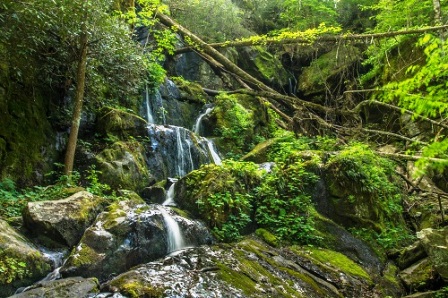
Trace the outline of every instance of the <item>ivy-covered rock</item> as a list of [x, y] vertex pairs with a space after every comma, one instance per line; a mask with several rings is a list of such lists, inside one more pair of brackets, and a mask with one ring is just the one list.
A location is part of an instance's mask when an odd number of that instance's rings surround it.
[[79, 277], [73, 277], [64, 279], [48, 281], [42, 281], [32, 286], [24, 292], [11, 296], [11, 298], [30, 298], [43, 297], [50, 298], [73, 297], [89, 297], [98, 293], [99, 291], [99, 285], [98, 280], [94, 278], [90, 278], [86, 279]]
[[123, 188], [139, 192], [145, 187], [153, 181], [154, 181], [147, 168], [144, 146], [135, 140], [130, 140], [126, 142], [116, 142], [111, 146], [105, 149], [95, 157], [99, 172], [99, 177], [101, 182], [110, 185], [112, 189], [119, 189]]
[[263, 139], [269, 138], [271, 133], [269, 125], [271, 119], [268, 113], [266, 106], [262, 104], [259, 98], [248, 95], [240, 94], [227, 95], [223, 94], [216, 97], [215, 107], [210, 117], [210, 125], [216, 128], [213, 134], [215, 141], [222, 152], [231, 156], [242, 156], [248, 152]]
[[330, 157], [325, 165], [325, 180], [328, 185], [329, 199], [327, 209], [323, 214], [346, 228], [352, 228], [359, 232], [360, 236], [370, 240], [376, 239], [382, 246], [390, 248], [400, 241], [409, 239], [410, 235], [407, 231], [402, 213], [402, 203], [403, 193], [402, 182], [396, 176], [394, 166], [391, 162], [378, 156], [367, 147], [360, 145], [352, 145]]
[[35, 248], [25, 237], [19, 234], [4, 221], [0, 219], [0, 297], [7, 297], [13, 294], [16, 289], [22, 286], [27, 286], [36, 281], [44, 277], [49, 271], [51, 262], [42, 255], [40, 251]]
[[85, 231], [95, 219], [98, 214], [103, 210], [108, 203], [106, 199], [94, 195], [85, 191], [81, 191], [65, 199], [53, 201], [49, 201], [29, 202], [24, 211], [23, 218], [25, 225], [33, 234], [40, 236], [45, 236], [64, 245], [73, 246], [77, 244]]

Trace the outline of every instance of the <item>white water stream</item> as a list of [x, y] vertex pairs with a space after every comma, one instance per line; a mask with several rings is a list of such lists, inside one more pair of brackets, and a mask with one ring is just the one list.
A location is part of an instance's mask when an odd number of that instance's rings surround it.
[[182, 249], [186, 247], [184, 238], [178, 223], [176, 221], [164, 208], [160, 208], [164, 220], [167, 233], [167, 250], [168, 254]]

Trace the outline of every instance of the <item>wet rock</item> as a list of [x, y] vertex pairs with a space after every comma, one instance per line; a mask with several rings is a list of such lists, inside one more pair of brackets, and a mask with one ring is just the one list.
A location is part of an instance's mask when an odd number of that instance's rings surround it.
[[[372, 281], [365, 271], [358, 265], [351, 263], [347, 263], [342, 271], [331, 259], [319, 261], [320, 271], [309, 270], [299, 257], [307, 249], [302, 250], [298, 247], [288, 250], [283, 250], [272, 248], [253, 238], [247, 238], [243, 241], [229, 245], [204, 246], [183, 250], [159, 260], [136, 267], [131, 270], [116, 277], [104, 285], [104, 291], [119, 292], [124, 295], [133, 297], [156, 296], [162, 293], [166, 297], [293, 297], [374, 297], [371, 287]], [[359, 272], [363, 272], [360, 277]]]
[[[162, 206], [148, 205], [133, 201], [121, 201], [113, 204], [104, 212], [100, 214], [95, 222], [84, 234], [78, 246], [74, 248], [66, 262], [61, 269], [61, 275], [66, 276], [75, 276], [79, 275], [85, 277], [95, 276], [101, 280], [107, 279], [112, 275], [121, 273], [133, 266], [159, 258], [165, 255], [168, 249], [166, 237], [167, 233], [162, 212]], [[199, 223], [175, 216], [172, 212], [173, 219], [177, 221], [184, 233], [186, 245], [195, 245], [207, 243], [208, 231]], [[165, 212], [171, 212], [167, 208]]]
[[81, 191], [65, 199], [52, 201], [29, 202], [23, 214], [25, 226], [36, 235], [44, 235], [63, 244], [70, 246], [76, 245], [81, 238], [84, 232], [96, 218], [97, 214], [103, 210], [107, 203], [105, 199], [94, 195], [85, 191]]
[[26, 286], [39, 279], [43, 278], [50, 269], [50, 260], [46, 259], [31, 243], [28, 239], [19, 234], [4, 221], [0, 219], [0, 297], [6, 297], [14, 293], [15, 289], [22, 286]]
[[15, 295], [11, 296], [11, 298], [50, 298], [73, 297], [77, 297], [81, 298], [86, 297], [91, 297], [95, 294], [99, 292], [99, 286], [98, 281], [94, 278], [90, 278], [86, 279], [79, 277], [75, 277], [71, 278], [63, 279], [59, 280], [47, 281], [40, 282], [26, 289], [26, 291]]
[[206, 139], [197, 136], [190, 131], [182, 127], [172, 126], [150, 125], [148, 131], [150, 139], [150, 143], [146, 149], [148, 167], [150, 171], [158, 181], [163, 180], [169, 177], [180, 177], [195, 169], [199, 169], [200, 165], [210, 163], [213, 159], [209, 151]]

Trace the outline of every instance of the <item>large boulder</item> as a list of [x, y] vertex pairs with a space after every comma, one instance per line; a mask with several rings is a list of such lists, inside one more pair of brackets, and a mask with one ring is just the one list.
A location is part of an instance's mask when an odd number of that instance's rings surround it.
[[4, 221], [0, 219], [0, 297], [6, 297], [14, 293], [15, 289], [22, 286], [26, 286], [45, 276], [50, 271], [50, 260], [46, 259], [41, 253], [41, 252], [34, 247], [29, 240], [19, 234]]
[[65, 199], [52, 201], [29, 202], [24, 211], [23, 216], [25, 225], [33, 234], [45, 236], [68, 246], [73, 246], [77, 244], [81, 238], [84, 232], [96, 218], [97, 214], [103, 210], [107, 203], [105, 199], [94, 195], [85, 191], [81, 191]]
[[92, 297], [92, 295], [99, 292], [99, 286], [98, 281], [94, 278], [90, 278], [86, 279], [79, 277], [74, 277], [70, 278], [58, 280], [46, 281], [40, 282], [26, 289], [26, 291], [12, 296], [9, 298], [50, 298], [73, 297]]
[[249, 237], [237, 243], [226, 245], [204, 246], [188, 249], [154, 262], [146, 263], [116, 277], [105, 285], [104, 289], [113, 292], [117, 291], [129, 297], [158, 297], [162, 295], [172, 297], [309, 297], [313, 298], [324, 297], [383, 297], [374, 289], [373, 280], [363, 268], [346, 257], [333, 251], [298, 247], [278, 249], [269, 246], [255, 238]]
[[84, 234], [78, 246], [74, 248], [61, 270], [62, 276], [81, 276], [86, 277], [95, 276], [101, 280], [108, 279], [111, 274], [119, 274], [133, 266], [159, 258], [168, 254], [167, 229], [163, 214], [171, 213], [172, 218], [180, 226], [180, 230], [184, 232], [185, 245], [195, 245], [207, 243], [210, 238], [208, 231], [198, 223], [178, 216], [164, 207], [157, 205], [147, 205], [141, 200], [134, 199], [114, 203], [108, 207], [107, 211], [100, 214], [95, 222]]
[[147, 167], [145, 153], [145, 149], [143, 145], [135, 140], [130, 140], [126, 142], [122, 141], [116, 142], [104, 150], [95, 157], [98, 165], [100, 181], [109, 185], [114, 189], [127, 189], [139, 192], [143, 190], [151, 181], [154, 182], [154, 178], [150, 174]]

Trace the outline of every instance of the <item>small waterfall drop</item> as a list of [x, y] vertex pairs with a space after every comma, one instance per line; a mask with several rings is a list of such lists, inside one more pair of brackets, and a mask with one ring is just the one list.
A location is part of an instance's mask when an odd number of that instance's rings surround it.
[[182, 138], [181, 134], [180, 129], [179, 127], [174, 127], [175, 135], [176, 133], [177, 153], [177, 175], [181, 177], [185, 175], [187, 172], [185, 168], [185, 157], [182, 140], [186, 138]]
[[166, 198], [162, 205], [167, 206], [174, 206], [176, 205], [174, 199], [174, 189], [176, 182], [173, 182], [168, 189], [166, 194]]
[[207, 144], [211, 157], [212, 155], [213, 162], [217, 165], [221, 165], [222, 163], [221, 159], [215, 149], [213, 142], [211, 140], [207, 139]]
[[178, 224], [172, 216], [162, 207], [163, 208], [160, 208], [165, 224], [165, 226], [167, 234], [167, 252], [170, 253], [177, 251], [186, 247], [184, 238], [183, 237], [181, 230]]
[[154, 120], [154, 118], [150, 104], [150, 96], [148, 87], [146, 85], [145, 94], [146, 112], [147, 119], [148, 123], [152, 124], [155, 123]]
[[200, 114], [196, 121], [195, 126], [194, 124], [193, 129], [194, 133], [199, 135], [201, 130], [201, 124], [202, 118], [206, 116], [212, 112], [214, 108], [215, 107], [208, 107], [205, 112]]

